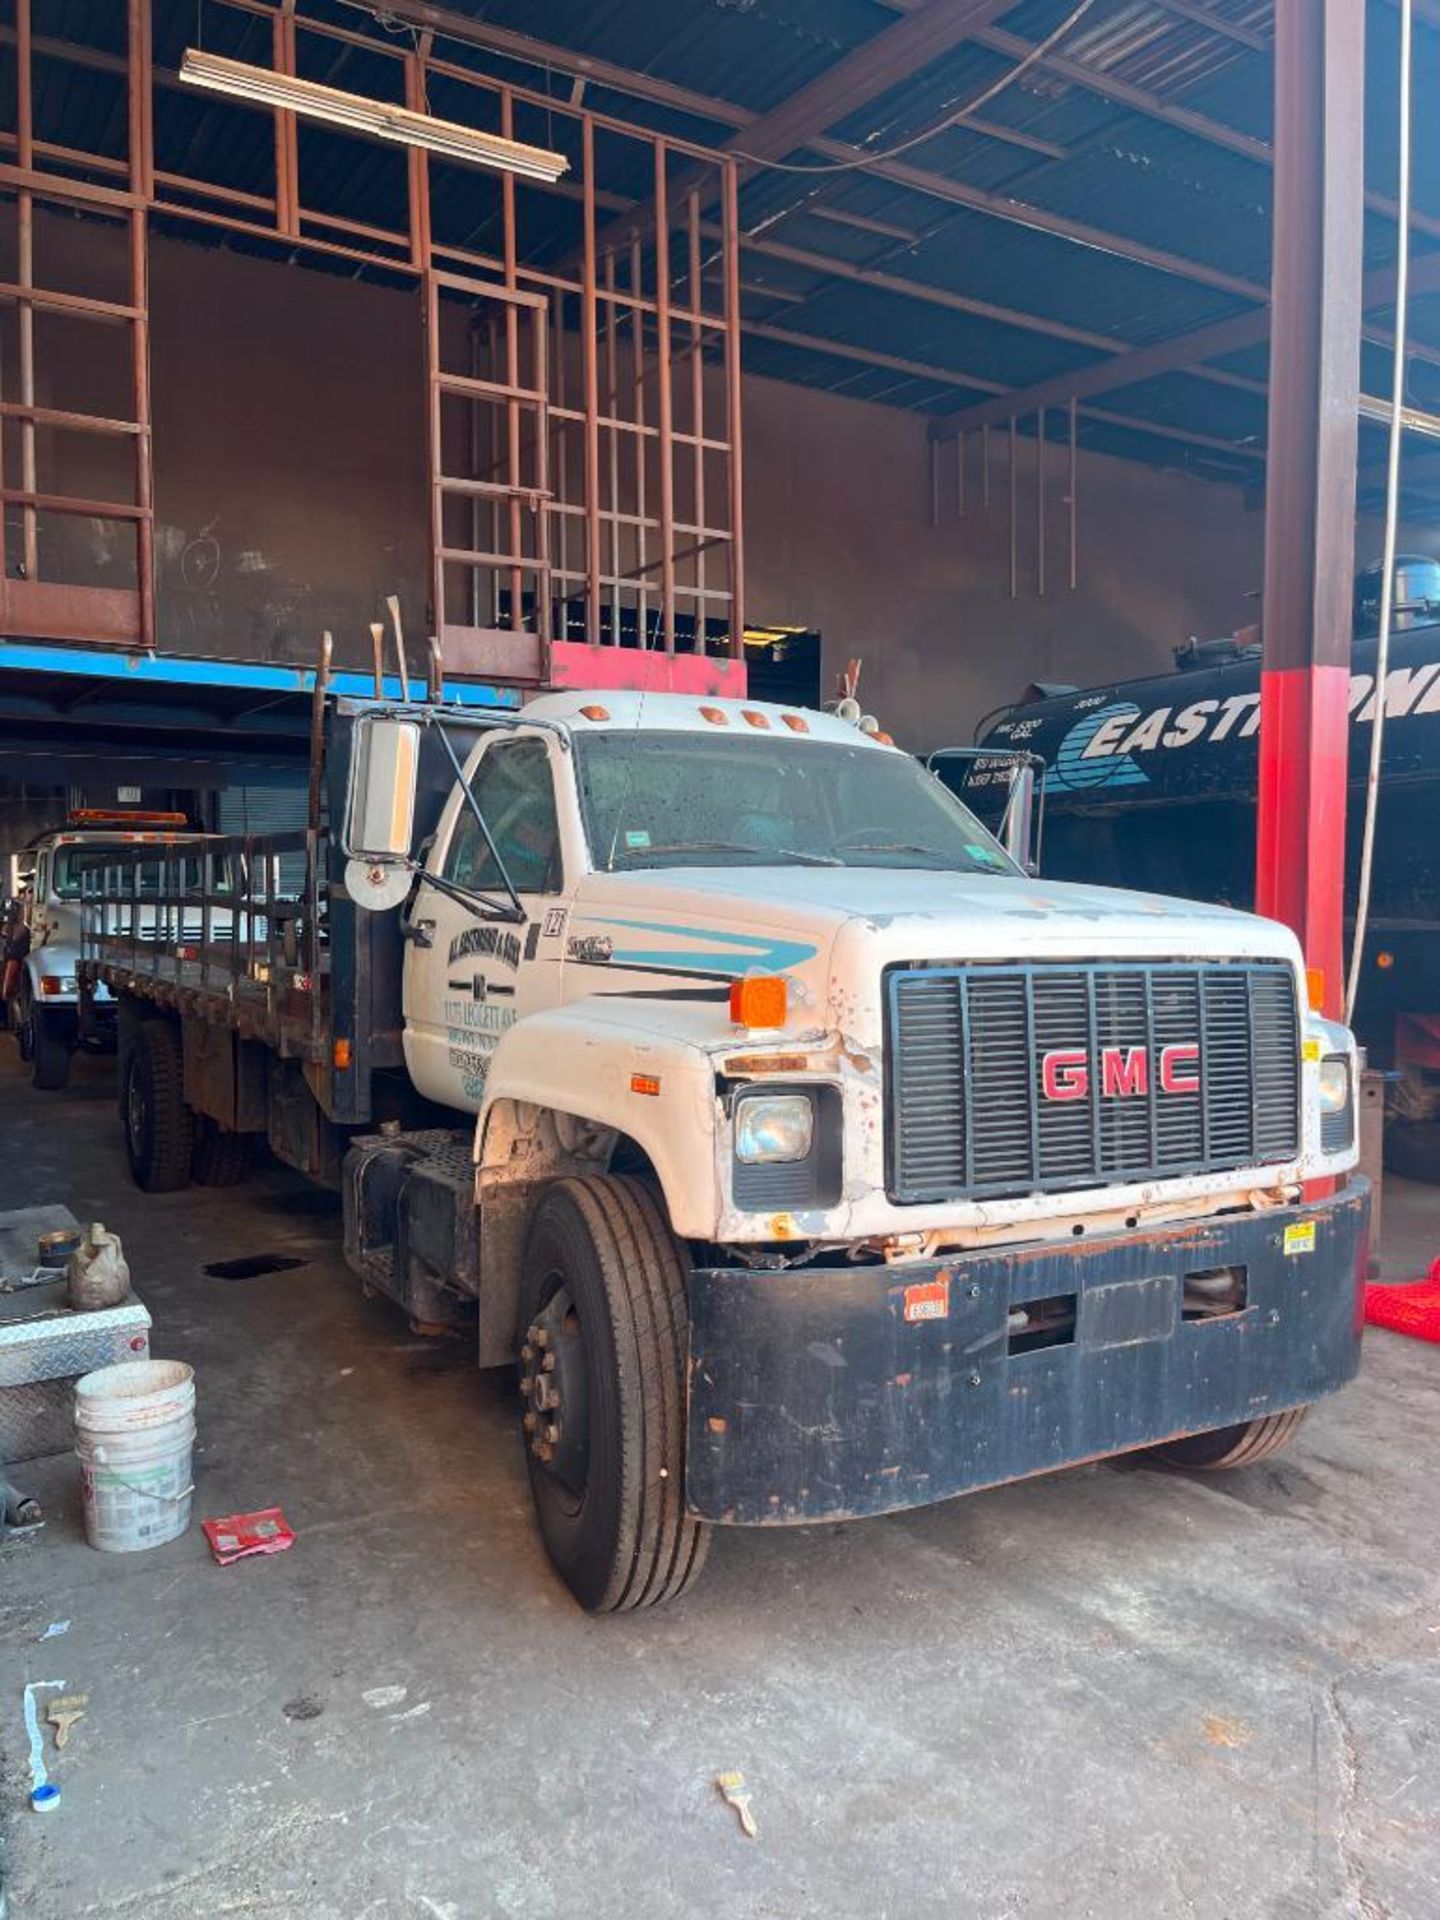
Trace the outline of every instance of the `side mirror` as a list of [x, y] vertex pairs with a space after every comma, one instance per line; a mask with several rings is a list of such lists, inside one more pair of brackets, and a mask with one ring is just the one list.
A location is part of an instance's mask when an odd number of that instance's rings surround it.
[[1038, 786], [1034, 756], [1028, 756], [1014, 767], [1012, 783], [998, 837], [1006, 851], [1022, 870], [1033, 877], [1039, 873], [1039, 851], [1036, 814]]
[[343, 841], [344, 852], [354, 860], [383, 864], [409, 860], [414, 826], [421, 728], [415, 721], [366, 714], [356, 721]]

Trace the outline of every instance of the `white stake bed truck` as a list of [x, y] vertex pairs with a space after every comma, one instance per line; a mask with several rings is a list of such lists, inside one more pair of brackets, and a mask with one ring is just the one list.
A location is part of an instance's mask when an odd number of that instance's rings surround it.
[[83, 808], [71, 812], [65, 825], [37, 836], [20, 856], [27, 871], [24, 922], [29, 940], [8, 1009], [23, 1060], [31, 1065], [33, 1085], [50, 1092], [66, 1086], [75, 1051], [109, 1052], [115, 1044], [115, 1005], [103, 988], [92, 996], [83, 1021], [77, 984], [80, 948], [82, 863], [114, 849], [141, 852], [171, 845], [187, 831], [184, 814], [130, 809]]
[[166, 944], [136, 905], [135, 862], [120, 854], [88, 875], [83, 979], [118, 998], [124, 1126], [135, 1180], [155, 1192], [191, 1178], [197, 1126], [236, 1146], [206, 1157], [207, 1178], [236, 1177], [251, 1133], [293, 1164], [342, 1186], [348, 1261], [423, 1326], [469, 1328], [482, 1366], [518, 1365], [531, 1484], [547, 1550], [585, 1608], [617, 1610], [676, 1597], [697, 1577], [715, 1526], [811, 1522], [882, 1513], [1141, 1446], [1195, 1466], [1236, 1466], [1269, 1453], [1357, 1369], [1367, 1198], [1356, 1164], [1356, 1057], [1350, 1034], [1309, 1011], [1301, 955], [1290, 931], [1255, 917], [1149, 896], [1033, 880], [914, 759], [831, 716], [701, 696], [546, 693], [515, 713], [340, 699], [316, 713], [329, 832], [316, 801], [304, 898], [285, 901], [275, 881], [287, 842], [210, 841], [181, 852], [160, 891], [202, 935]]

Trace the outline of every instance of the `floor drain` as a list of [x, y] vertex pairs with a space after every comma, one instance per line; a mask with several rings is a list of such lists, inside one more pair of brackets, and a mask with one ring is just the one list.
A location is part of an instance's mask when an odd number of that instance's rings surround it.
[[205, 1266], [203, 1271], [209, 1276], [229, 1281], [238, 1281], [299, 1268], [309, 1263], [300, 1257], [271, 1254], [256, 1254], [236, 1259], [213, 1262]]

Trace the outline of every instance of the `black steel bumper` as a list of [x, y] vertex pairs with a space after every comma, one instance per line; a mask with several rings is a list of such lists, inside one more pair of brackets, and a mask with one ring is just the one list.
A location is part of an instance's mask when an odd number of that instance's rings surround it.
[[[1037, 1245], [883, 1268], [835, 1268], [776, 1273], [729, 1269], [696, 1269], [691, 1285], [687, 1494], [691, 1509], [713, 1523], [799, 1523], [866, 1515], [933, 1503], [956, 1494], [1308, 1403], [1344, 1385], [1359, 1367], [1369, 1188], [1357, 1179], [1331, 1200], [1258, 1214], [1235, 1214], [1093, 1242]], [[1235, 1266], [1245, 1268], [1246, 1305], [1220, 1319], [1182, 1319], [1184, 1277]], [[1014, 1309], [1074, 1295], [1074, 1327], [1062, 1344], [1012, 1351]]]

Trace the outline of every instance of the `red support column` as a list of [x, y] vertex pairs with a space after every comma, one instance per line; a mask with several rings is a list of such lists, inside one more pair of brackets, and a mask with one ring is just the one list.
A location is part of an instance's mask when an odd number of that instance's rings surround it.
[[1256, 910], [1289, 923], [1301, 938], [1308, 966], [1324, 974], [1324, 1011], [1339, 1018], [1343, 1001], [1344, 852], [1363, 228], [1364, 0], [1276, 0], [1275, 79], [1275, 173]]

